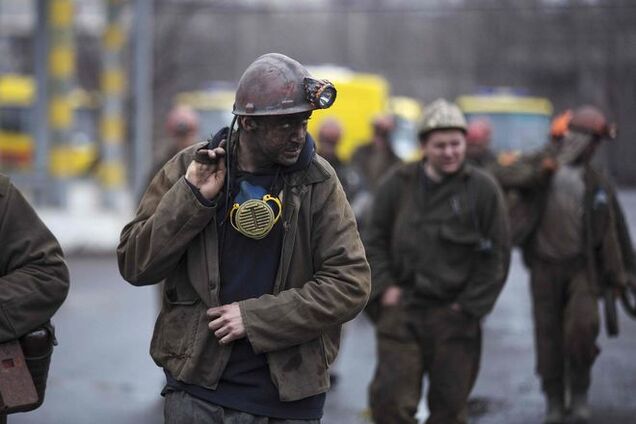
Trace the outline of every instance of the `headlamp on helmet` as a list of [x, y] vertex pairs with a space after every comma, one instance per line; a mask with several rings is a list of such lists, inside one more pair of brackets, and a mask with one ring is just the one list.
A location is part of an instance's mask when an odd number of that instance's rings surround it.
[[308, 77], [305, 77], [303, 82], [307, 101], [313, 105], [318, 109], [325, 109], [330, 107], [335, 101], [337, 93], [335, 86], [327, 80], [319, 80]]
[[306, 68], [294, 59], [278, 53], [268, 53], [256, 59], [245, 71], [239, 81], [236, 93], [233, 114], [239, 116], [258, 116], [287, 115], [331, 107], [336, 97], [336, 90], [332, 83], [326, 80], [320, 80], [313, 78]]

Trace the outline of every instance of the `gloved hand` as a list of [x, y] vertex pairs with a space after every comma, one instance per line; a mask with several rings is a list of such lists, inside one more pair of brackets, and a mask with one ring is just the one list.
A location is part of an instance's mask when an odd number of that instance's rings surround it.
[[229, 127], [224, 127], [211, 137], [206, 145], [196, 150], [194, 161], [204, 164], [212, 164], [213, 161], [205, 150], [213, 150], [220, 146], [221, 142], [226, 139], [229, 133]]

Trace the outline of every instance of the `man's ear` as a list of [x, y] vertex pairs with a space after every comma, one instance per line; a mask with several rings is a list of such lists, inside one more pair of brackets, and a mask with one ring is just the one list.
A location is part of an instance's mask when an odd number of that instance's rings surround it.
[[239, 118], [241, 128], [248, 132], [253, 131], [258, 127], [258, 125], [256, 121], [253, 117], [247, 116], [243, 116]]

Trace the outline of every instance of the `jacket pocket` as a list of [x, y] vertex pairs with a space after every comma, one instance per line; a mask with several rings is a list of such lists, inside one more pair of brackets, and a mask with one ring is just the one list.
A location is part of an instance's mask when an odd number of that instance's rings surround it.
[[180, 265], [181, 268], [179, 272], [174, 273], [166, 279], [162, 285], [163, 289], [163, 297], [166, 303], [173, 306], [178, 305], [192, 305], [199, 301], [200, 299], [197, 293], [189, 282], [187, 277], [188, 273], [184, 266]]
[[[474, 261], [482, 241], [481, 235], [474, 229], [461, 225], [441, 224], [439, 231], [440, 242], [439, 247], [440, 251], [439, 256], [443, 263], [435, 266], [440, 266], [441, 279], [448, 283], [463, 284], [468, 278], [472, 270]], [[452, 287], [445, 287], [449, 289]]]
[[470, 246], [475, 247], [479, 242], [481, 238], [480, 234], [476, 230], [468, 228], [462, 225], [442, 224], [440, 227], [440, 238], [445, 241], [456, 245], [460, 245], [470, 247]]
[[482, 240], [481, 235], [475, 230], [459, 225], [442, 224], [439, 231], [440, 243], [445, 260], [449, 266], [453, 266], [457, 264], [463, 264], [468, 260], [470, 260], [473, 255], [478, 249]]
[[201, 312], [201, 303], [199, 298], [187, 298], [181, 299], [165, 291], [162, 309], [157, 319], [151, 347], [151, 351], [155, 359], [159, 361], [177, 357], [182, 358], [190, 356], [191, 351], [198, 327], [199, 316]]

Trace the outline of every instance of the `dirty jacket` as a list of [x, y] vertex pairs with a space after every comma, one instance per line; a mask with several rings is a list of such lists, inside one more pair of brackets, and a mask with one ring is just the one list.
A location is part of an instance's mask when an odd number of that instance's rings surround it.
[[8, 177], [0, 174], [0, 343], [16, 339], [46, 323], [54, 314], [66, 298], [69, 287], [69, 275], [62, 251], [56, 239], [21, 194], [10, 182]]
[[[585, 165], [583, 178], [585, 186], [583, 202], [583, 231], [584, 253], [587, 265], [588, 278], [595, 293], [600, 295], [603, 288], [609, 286], [624, 287], [630, 278], [636, 277], [636, 263], [633, 246], [622, 210], [617, 198], [615, 190], [611, 183], [591, 165]], [[545, 202], [537, 202], [535, 211], [537, 224], [528, 242], [524, 247], [524, 255], [527, 259], [527, 263], [532, 263], [532, 257], [541, 257], [541, 253], [535, 248], [536, 230], [540, 224], [544, 209]], [[542, 194], [545, 198], [549, 185], [543, 186]], [[558, 232], [559, 228], [553, 230]]]
[[466, 164], [460, 172], [429, 188], [422, 162], [402, 165], [379, 186], [374, 203], [367, 247], [373, 278], [373, 299], [379, 299], [379, 295], [390, 285], [395, 284], [404, 288], [410, 305], [415, 308], [459, 302], [465, 312], [480, 319], [491, 310], [502, 288], [508, 271], [510, 250], [507, 216], [503, 196], [495, 181], [484, 172]]
[[539, 221], [537, 210], [541, 210], [545, 205], [546, 198], [545, 190], [548, 186], [553, 170], [546, 169], [543, 163], [545, 159], [555, 157], [555, 152], [553, 146], [549, 145], [538, 152], [521, 156], [509, 156], [508, 160], [502, 157], [496, 158], [493, 153], [492, 159], [482, 163], [483, 169], [491, 174], [501, 186], [505, 196], [510, 224], [511, 243], [515, 246], [525, 246]]
[[[316, 154], [307, 169], [284, 175], [283, 200], [283, 246], [273, 294], [238, 302], [248, 338], [256, 354], [266, 352], [272, 380], [278, 389], [281, 400], [293, 401], [324, 392], [329, 388], [328, 368], [338, 353], [341, 324], [355, 317], [366, 303], [370, 289], [370, 271], [349, 204], [331, 166]], [[156, 363], [165, 369], [177, 380], [211, 389], [215, 389], [231, 353], [231, 345], [222, 347], [208, 327], [207, 309], [219, 305], [219, 262], [216, 205], [204, 206], [195, 196], [183, 176], [201, 143], [184, 150], [167, 163], [152, 181], [139, 206], [136, 217], [123, 228], [117, 252], [120, 272], [125, 279], [135, 285], [153, 284], [165, 279], [162, 309], [157, 319], [151, 345], [151, 354]]]

